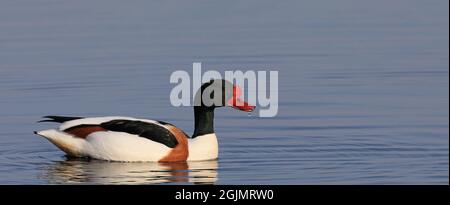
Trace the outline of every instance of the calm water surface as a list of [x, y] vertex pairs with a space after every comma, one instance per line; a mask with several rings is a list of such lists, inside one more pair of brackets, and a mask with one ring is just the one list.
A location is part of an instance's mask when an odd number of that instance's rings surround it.
[[[148, 184], [159, 183], [190, 184], [194, 183], [235, 184], [449, 184], [449, 57], [449, 42], [448, 1], [441, 0], [429, 1], [331, 1], [325, 4], [314, 1], [269, 2], [255, 1], [224, 3], [195, 2], [101, 1], [18, 1], [0, 2], [0, 184]], [[167, 164], [149, 163], [117, 163], [92, 160], [67, 159], [62, 152], [43, 138], [33, 135], [31, 131], [49, 128], [56, 125], [34, 123], [42, 116], [50, 114], [85, 116], [121, 115], [150, 118], [171, 122], [189, 133], [193, 133], [193, 113], [190, 107], [175, 108], [170, 105], [169, 94], [172, 87], [168, 78], [174, 70], [191, 70], [192, 62], [203, 62], [203, 70], [279, 70], [279, 114], [273, 118], [262, 118], [226, 108], [217, 111], [215, 124], [220, 146], [220, 158], [216, 161]]]

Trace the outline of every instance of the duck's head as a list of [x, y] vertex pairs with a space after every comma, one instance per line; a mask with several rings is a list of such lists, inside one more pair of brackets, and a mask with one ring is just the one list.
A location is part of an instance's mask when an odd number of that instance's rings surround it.
[[194, 103], [194, 107], [201, 109], [212, 109], [220, 107], [231, 107], [243, 111], [248, 112], [252, 112], [256, 107], [243, 100], [241, 96], [243, 93], [241, 87], [235, 85], [230, 82], [226, 80], [220, 79], [215, 79], [203, 84], [195, 96]]

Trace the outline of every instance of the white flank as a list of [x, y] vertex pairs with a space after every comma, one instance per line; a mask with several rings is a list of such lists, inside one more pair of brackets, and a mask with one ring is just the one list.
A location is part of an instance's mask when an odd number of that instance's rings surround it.
[[122, 132], [115, 132], [109, 131], [107, 132], [95, 132], [91, 134], [86, 138], [88, 146], [86, 150], [89, 154], [89, 156], [94, 158], [115, 161], [158, 161], [169, 153], [172, 149], [162, 144], [142, 137]]

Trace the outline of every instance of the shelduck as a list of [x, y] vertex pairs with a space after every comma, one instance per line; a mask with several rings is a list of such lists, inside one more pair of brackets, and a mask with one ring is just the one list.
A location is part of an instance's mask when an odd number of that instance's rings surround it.
[[[250, 112], [254, 110], [255, 106], [241, 100], [241, 88], [225, 80], [212, 80], [207, 83], [203, 84], [196, 94], [201, 102], [194, 107], [195, 129], [191, 138], [175, 125], [161, 121], [118, 116], [100, 117], [89, 117], [46, 116], [40, 122], [53, 122], [62, 123], [59, 128], [33, 132], [47, 139], [71, 157], [87, 157], [111, 161], [149, 161], [166, 162], [212, 160], [218, 158], [218, 142], [214, 130], [214, 112], [215, 108], [229, 106], [245, 112]], [[201, 101], [203, 94], [207, 89], [211, 97]], [[221, 90], [221, 96], [215, 98], [213, 90]]]

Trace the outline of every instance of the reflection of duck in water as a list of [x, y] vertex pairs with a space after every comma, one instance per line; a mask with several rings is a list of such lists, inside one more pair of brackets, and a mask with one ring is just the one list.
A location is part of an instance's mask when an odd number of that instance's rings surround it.
[[75, 117], [47, 116], [45, 121], [62, 123], [60, 128], [34, 132], [46, 138], [71, 157], [86, 157], [114, 161], [152, 161], [165, 162], [211, 160], [218, 158], [218, 145], [213, 125], [214, 111], [216, 107], [230, 106], [243, 111], [250, 112], [255, 108], [240, 99], [241, 89], [225, 80], [212, 80], [202, 85], [196, 95], [196, 106], [194, 106], [195, 126], [194, 135], [190, 138], [181, 130], [173, 125], [166, 122], [126, 117], [110, 117], [88, 118]]
[[65, 161], [60, 161], [48, 167], [42, 177], [47, 180], [52, 184], [69, 184], [73, 183], [102, 184], [149, 184], [172, 183], [214, 184], [217, 180], [217, 172], [218, 164], [217, 160], [192, 162], [183, 162], [159, 163], [155, 162], [139, 163], [108, 162], [99, 160], [75, 159], [69, 159]]

